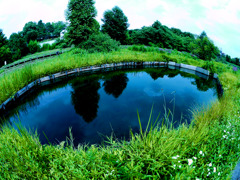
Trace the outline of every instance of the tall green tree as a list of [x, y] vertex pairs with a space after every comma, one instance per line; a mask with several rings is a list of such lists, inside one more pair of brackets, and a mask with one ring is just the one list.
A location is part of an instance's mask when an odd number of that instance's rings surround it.
[[38, 44], [36, 40], [34, 41], [31, 40], [28, 45], [28, 46], [30, 53], [33, 53], [31, 54], [38, 52], [40, 50], [40, 46]]
[[108, 10], [104, 12], [104, 16], [102, 20], [103, 23], [102, 28], [102, 32], [109, 34], [110, 37], [116, 40], [121, 42], [121, 44], [125, 44], [126, 42], [128, 29], [129, 25], [128, 23], [128, 19], [123, 12], [118, 6], [115, 6], [112, 10]]
[[199, 37], [194, 42], [190, 43], [190, 48], [193, 54], [197, 55], [200, 59], [207, 60], [211, 60], [211, 59], [216, 57], [220, 52], [219, 50], [214, 44], [207, 36], [207, 34], [203, 31]]
[[45, 24], [41, 21], [43, 20], [39, 20], [37, 26], [38, 36], [38, 40], [42, 40], [45, 39], [46, 33], [46, 29]]
[[34, 22], [30, 22], [26, 23], [23, 29], [23, 31], [22, 31], [25, 38], [27, 42], [30, 42], [30, 40], [34, 40], [33, 41], [37, 39], [38, 35], [38, 27], [36, 23]]
[[53, 36], [54, 29], [53, 25], [49, 22], [48, 21], [45, 25], [46, 31], [46, 38], [48, 38], [52, 36]]
[[66, 37], [70, 42], [72, 44], [78, 45], [89, 38], [89, 36], [97, 31], [99, 31], [95, 29], [97, 23], [95, 19], [97, 12], [94, 6], [94, 0], [70, 0], [68, 4], [68, 7], [66, 13], [66, 18], [70, 23], [70, 24], [67, 28], [67, 32]]
[[0, 65], [4, 65], [4, 61], [9, 61], [7, 62], [11, 61], [11, 52], [9, 46], [8, 48], [8, 43], [7, 39], [3, 33], [3, 32], [0, 28]]
[[22, 32], [18, 32], [20, 33], [15, 33], [11, 34], [10, 39], [9, 37], [9, 42], [8, 42], [12, 55], [12, 59], [15, 60], [16, 60], [22, 57], [23, 56], [28, 54], [28, 50], [27, 43], [22, 34]]

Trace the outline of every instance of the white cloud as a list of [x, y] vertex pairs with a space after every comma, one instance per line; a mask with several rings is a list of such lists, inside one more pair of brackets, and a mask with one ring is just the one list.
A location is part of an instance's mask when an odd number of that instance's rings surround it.
[[52, 0], [49, 4], [49, 1], [45, 0], [40, 1], [36, 0], [26, 0], [22, 1], [14, 0], [8, 0], [4, 1], [0, 1], [0, 28], [2, 28], [4, 33], [8, 38], [12, 33], [16, 32], [21, 31], [26, 22], [32, 21], [37, 22], [40, 20], [44, 20], [42, 21], [44, 22], [65, 21], [64, 11], [67, 7], [68, 0]]

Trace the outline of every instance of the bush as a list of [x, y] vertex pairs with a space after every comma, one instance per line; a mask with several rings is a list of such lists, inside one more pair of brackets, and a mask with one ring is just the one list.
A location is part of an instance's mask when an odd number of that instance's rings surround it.
[[91, 53], [98, 52], [106, 52], [115, 51], [119, 49], [120, 43], [118, 41], [111, 39], [111, 37], [109, 35], [101, 33], [97, 34], [95, 34], [90, 36], [88, 40], [80, 45], [80, 47], [85, 49], [89, 52]]
[[128, 48], [128, 49], [133, 51], [148, 52], [159, 52], [159, 48], [155, 47], [149, 47], [142, 45], [134, 45]]
[[214, 66], [214, 62], [212, 61], [206, 61], [205, 66], [204, 64], [203, 68], [209, 70], [211, 74], [217, 73], [216, 72], [216, 67]]
[[40, 44], [39, 46], [36, 40], [34, 41], [31, 40], [28, 45], [28, 47], [31, 54], [32, 52], [32, 54], [36, 52], [40, 51], [41, 47], [40, 49]]
[[41, 51], [46, 51], [50, 50], [50, 46], [52, 45], [49, 44], [43, 44], [42, 49], [41, 47]]
[[57, 38], [55, 44], [54, 42], [51, 46], [51, 49], [65, 48], [70, 47], [70, 44], [63, 39]]
[[78, 54], [79, 55], [86, 54], [87, 52], [87, 50], [79, 48], [74, 48], [70, 51], [74, 54]]

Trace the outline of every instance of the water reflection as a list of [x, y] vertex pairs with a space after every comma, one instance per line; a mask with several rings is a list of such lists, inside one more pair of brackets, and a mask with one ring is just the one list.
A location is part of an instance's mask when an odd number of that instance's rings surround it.
[[216, 83], [213, 83], [215, 82], [211, 79], [206, 79], [208, 80], [204, 79], [198, 78], [193, 82], [192, 83], [192, 84], [197, 86], [197, 89], [204, 92], [210, 89], [216, 89]]
[[82, 81], [82, 78], [79, 78], [75, 80], [71, 83], [73, 90], [71, 93], [71, 95], [72, 103], [77, 114], [78, 114], [83, 117], [84, 120], [89, 123], [90, 122], [94, 120], [97, 116], [98, 108], [99, 107], [98, 104], [100, 98], [100, 94], [99, 96], [98, 91], [100, 87], [100, 83], [99, 83], [97, 78], [90, 78], [92, 77], [89, 78]]
[[154, 121], [160, 112], [161, 120], [166, 110], [168, 114], [169, 108], [173, 113], [175, 117], [169, 119], [174, 121], [174, 127], [178, 127], [181, 121], [191, 123], [191, 114], [189, 110], [196, 105], [207, 104], [218, 96], [216, 82], [211, 79], [206, 80], [193, 75], [182, 72], [178, 70], [171, 70], [167, 68], [148, 68], [144, 69], [135, 69], [110, 72], [103, 72], [95, 74], [82, 75], [78, 77], [74, 77], [42, 87], [37, 87], [33, 92], [22, 99], [16, 105], [15, 109], [10, 110], [7, 115], [1, 116], [12, 122], [19, 117], [23, 125], [38, 130], [41, 143], [48, 143], [42, 132], [46, 134], [51, 142], [58, 142], [66, 139], [69, 134], [69, 128], [72, 127], [72, 132], [75, 140], [75, 144], [82, 143], [101, 143], [101, 139], [98, 134], [103, 134], [103, 136], [110, 136], [113, 130], [117, 139], [129, 139], [129, 130], [132, 129], [133, 133], [139, 132], [139, 126], [137, 118], [137, 109], [141, 118], [143, 129], [146, 127], [151, 109], [154, 103], [153, 115], [152, 116]]
[[[179, 74], [183, 75], [183, 78], [186, 73], [184, 73], [178, 70], [172, 70], [168, 68], [164, 67], [165, 68], [155, 69], [147, 69], [146, 72], [151, 76], [153, 80], [157, 80], [159, 78], [163, 78], [165, 76], [171, 78], [172, 78], [178, 75]], [[191, 77], [193, 77], [192, 75]]]
[[112, 77], [112, 75], [110, 78], [106, 76], [105, 79], [105, 81], [103, 85], [104, 87], [104, 89], [106, 93], [111, 95], [111, 94], [116, 98], [118, 98], [122, 93], [127, 86], [128, 80], [129, 80], [126, 74], [118, 74], [120, 75], [116, 75]]

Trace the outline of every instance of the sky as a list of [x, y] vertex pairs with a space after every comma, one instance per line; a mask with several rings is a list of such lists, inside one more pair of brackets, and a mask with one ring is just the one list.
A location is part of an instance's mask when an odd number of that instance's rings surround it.
[[[98, 14], [96, 18], [101, 25], [104, 11], [110, 10], [115, 6], [119, 6], [127, 17], [130, 25], [129, 29], [136, 29], [145, 26], [150, 26], [157, 20], [170, 28], [173, 27], [198, 35], [203, 31], [205, 31], [210, 39], [214, 41], [215, 45], [219, 47], [224, 53], [228, 54], [232, 57], [240, 57], [240, 11], [239, 0], [95, 0], [95, 4]], [[30, 21], [37, 22], [41, 19], [44, 23], [49, 22], [65, 21], [65, 11], [67, 8], [68, 0], [26, 0], [22, 1], [16, 0], [0, 0], [0, 29], [2, 29], [4, 34], [8, 37], [15, 32], [21, 31], [26, 23]]]

